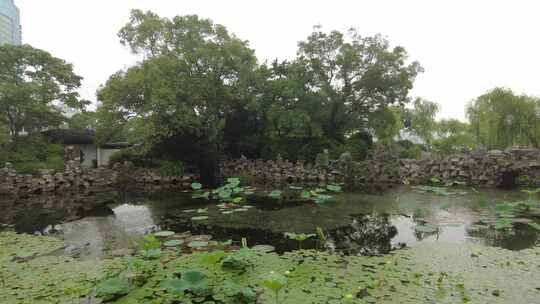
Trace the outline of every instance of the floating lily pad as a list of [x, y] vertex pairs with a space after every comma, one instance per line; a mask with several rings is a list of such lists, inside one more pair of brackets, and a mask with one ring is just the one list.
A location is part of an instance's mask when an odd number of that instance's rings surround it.
[[239, 208], [234, 210], [236, 211], [234, 212], [245, 212], [250, 210], [246, 208]]
[[540, 231], [540, 224], [532, 222], [531, 222], [527, 224], [529, 225], [529, 226], [539, 231]]
[[194, 216], [196, 217], [192, 217], [191, 220], [195, 221], [199, 221], [206, 220], [210, 217], [207, 216]]
[[175, 232], [171, 231], [160, 231], [153, 234], [157, 237], [169, 237], [175, 234]]
[[179, 240], [170, 240], [163, 243], [163, 245], [167, 247], [175, 247], [183, 244], [183, 241]]
[[209, 242], [205, 241], [193, 241], [189, 243], [188, 242], [188, 247], [196, 249], [201, 248], [207, 247], [209, 244]]
[[251, 249], [255, 251], [266, 252], [273, 252], [275, 251], [275, 247], [270, 245], [256, 245], [251, 248]]
[[220, 213], [223, 213], [221, 214], [227, 215], [232, 214], [235, 212], [233, 211], [224, 211]]
[[188, 210], [183, 210], [184, 213], [193, 213], [198, 211], [195, 209], [186, 209]]

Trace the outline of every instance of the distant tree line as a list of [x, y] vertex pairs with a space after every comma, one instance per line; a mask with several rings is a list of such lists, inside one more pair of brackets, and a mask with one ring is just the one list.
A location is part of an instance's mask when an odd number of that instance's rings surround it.
[[[410, 61], [404, 47], [392, 47], [386, 39], [379, 35], [364, 37], [354, 30], [343, 33], [336, 31], [326, 32], [318, 25], [305, 40], [299, 42], [296, 56], [293, 60], [259, 62], [247, 42], [228, 32], [225, 27], [194, 15], [163, 18], [153, 13], [133, 10], [129, 21], [118, 33], [121, 42], [142, 59], [138, 64], [113, 74], [97, 93], [98, 107], [96, 112], [84, 110], [89, 102], [81, 99], [77, 93], [82, 78], [74, 74], [72, 66], [43, 51], [29, 47], [0, 46], [0, 129], [0, 143], [5, 151], [15, 151], [22, 130], [37, 134], [43, 127], [68, 126], [72, 129], [92, 129], [97, 131], [97, 144], [113, 141], [127, 141], [137, 144], [136, 148], [122, 154], [128, 157], [151, 157], [166, 160], [180, 160], [198, 167], [205, 183], [214, 184], [219, 160], [224, 157], [277, 158], [314, 160], [317, 154], [327, 149], [333, 159], [348, 151], [356, 159], [363, 159], [374, 147], [399, 153], [403, 157], [419, 157], [422, 152], [450, 153], [475, 148], [538, 147], [539, 98], [515, 94], [508, 89], [497, 88], [473, 100], [466, 108], [468, 122], [435, 119], [441, 107], [435, 102], [409, 96], [415, 78], [423, 70], [418, 62]], [[65, 112], [71, 108], [77, 113], [68, 118]]]

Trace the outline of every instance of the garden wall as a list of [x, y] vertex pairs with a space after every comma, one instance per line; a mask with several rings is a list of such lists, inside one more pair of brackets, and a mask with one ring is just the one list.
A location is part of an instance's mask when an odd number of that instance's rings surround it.
[[382, 157], [359, 162], [350, 162], [343, 160], [331, 161], [327, 169], [300, 161], [296, 162], [290, 162], [286, 160], [249, 160], [244, 158], [225, 162], [222, 167], [224, 176], [246, 175], [267, 183], [299, 183], [342, 182], [347, 180], [358, 186], [369, 184], [400, 184], [404, 183], [419, 184], [427, 183], [433, 180], [437, 180], [444, 184], [458, 183], [473, 186], [511, 186], [517, 183], [540, 186], [540, 150], [534, 149], [515, 149], [503, 151], [496, 150], [490, 151], [477, 151], [446, 156], [440, 156], [434, 155], [421, 160], [399, 159], [388, 157]]
[[190, 175], [175, 177], [163, 177], [155, 170], [135, 167], [131, 164], [117, 165], [113, 168], [91, 168], [81, 167], [79, 161], [66, 161], [65, 170], [61, 172], [56, 172], [53, 170], [42, 170], [36, 174], [20, 174], [15, 171], [9, 163], [0, 169], [0, 195], [20, 195], [50, 193], [61, 193], [67, 191], [82, 191], [88, 192], [100, 190], [110, 187], [122, 182], [155, 185], [164, 185], [172, 187], [185, 189], [190, 187], [191, 183], [198, 178], [194, 175]]
[[[310, 183], [343, 182], [359, 187], [367, 185], [392, 184], [423, 184], [435, 179], [444, 184], [458, 183], [473, 186], [504, 186], [523, 185], [540, 186], [540, 150], [532, 149], [516, 149], [504, 151], [478, 151], [447, 156], [432, 156], [421, 160], [399, 159], [388, 157], [381, 157], [359, 162], [352, 162], [341, 159], [332, 161], [325, 170], [319, 166], [300, 161], [292, 162], [285, 160], [250, 160], [244, 158], [222, 162], [221, 173], [223, 177], [236, 176], [252, 178], [254, 183], [270, 183], [274, 184], [293, 183]], [[172, 177], [161, 176], [157, 170], [135, 167], [130, 164], [116, 165], [112, 168], [82, 168], [76, 161], [68, 160], [64, 172], [55, 172], [51, 170], [43, 170], [35, 175], [19, 174], [7, 163], [0, 171], [0, 195], [36, 194], [69, 191], [93, 191], [123, 182], [151, 185], [158, 185], [189, 190], [191, 182], [198, 180], [198, 176], [192, 174]]]

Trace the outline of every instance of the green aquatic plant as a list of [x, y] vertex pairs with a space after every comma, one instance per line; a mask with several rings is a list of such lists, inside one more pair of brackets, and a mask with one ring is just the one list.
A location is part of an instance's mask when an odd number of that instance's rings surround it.
[[115, 277], [117, 278], [110, 278], [99, 283], [96, 287], [96, 295], [105, 301], [112, 301], [117, 299], [123, 296], [128, 294], [131, 290], [131, 286], [128, 280], [126, 279]]
[[529, 200], [533, 201], [539, 192], [540, 194], [540, 188], [537, 188], [533, 190], [522, 189], [521, 192], [523, 192], [527, 194], [528, 196], [528, 200]]
[[161, 253], [161, 249], [162, 243], [156, 237], [156, 236], [152, 234], [149, 234], [144, 236], [142, 240], [139, 243], [139, 252], [144, 258], [151, 259], [155, 259], [160, 257], [162, 252]]
[[302, 233], [298, 234], [296, 233], [286, 232], [284, 235], [288, 238], [293, 240], [298, 241], [299, 245], [299, 249], [302, 249], [302, 245], [303, 241], [316, 236], [315, 234], [306, 234]]
[[226, 257], [222, 259], [221, 264], [222, 268], [228, 270], [232, 270], [244, 272], [249, 268], [253, 268], [253, 264], [252, 262], [253, 256], [255, 252], [247, 248], [243, 248], [238, 251], [227, 255]]
[[182, 273], [180, 278], [169, 278], [164, 280], [160, 283], [160, 287], [170, 294], [176, 296], [183, 296], [186, 292], [190, 292], [197, 296], [205, 296], [211, 294], [211, 289], [208, 284], [205, 278], [205, 274], [200, 271], [196, 270], [187, 270]]
[[440, 196], [447, 196], [453, 194], [453, 193], [447, 191], [447, 189], [443, 187], [429, 186], [415, 186], [411, 188], [420, 191], [418, 192], [429, 193], [433, 193]]
[[256, 294], [252, 287], [244, 286], [234, 282], [232, 280], [228, 280], [223, 283], [223, 293], [228, 297], [233, 299], [234, 303], [239, 303], [244, 304], [253, 303], [256, 299]]
[[513, 227], [513, 223], [511, 219], [505, 218], [498, 218], [495, 223], [494, 228], [500, 230], [509, 229]]
[[333, 198], [333, 196], [320, 194], [316, 196], [314, 202], [317, 204], [323, 204], [328, 202], [332, 200]]
[[331, 185], [327, 185], [326, 188], [328, 191], [338, 193], [342, 192], [342, 187], [339, 185], [333, 184], [329, 184]]
[[279, 293], [282, 289], [287, 283], [287, 278], [273, 271], [270, 271], [269, 273], [261, 277], [261, 278], [258, 283], [258, 285], [267, 289], [274, 293], [275, 301], [276, 304], [280, 303], [279, 302]]
[[198, 183], [193, 183], [192, 188], [194, 191], [191, 198], [198, 199], [216, 199], [222, 202], [232, 204], [239, 204], [244, 200], [244, 196], [248, 196], [253, 194], [253, 188], [243, 187], [239, 186], [241, 182], [239, 178], [233, 178], [228, 178], [226, 183], [222, 186], [211, 191], [202, 191], [202, 186]]
[[280, 199], [282, 196], [282, 191], [280, 190], [274, 190], [270, 192], [268, 196], [275, 199]]

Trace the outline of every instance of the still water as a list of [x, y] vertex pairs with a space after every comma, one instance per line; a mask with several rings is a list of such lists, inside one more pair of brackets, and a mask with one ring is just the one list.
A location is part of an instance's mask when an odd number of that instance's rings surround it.
[[[55, 235], [64, 239], [69, 246], [64, 250], [85, 259], [99, 258], [130, 253], [136, 246], [137, 241], [146, 233], [162, 229], [211, 235], [217, 240], [231, 240], [238, 242], [245, 237], [249, 245], [268, 244], [274, 246], [279, 253], [299, 247], [298, 243], [285, 237], [284, 232], [314, 233], [319, 226], [328, 238], [322, 245], [313, 239], [304, 241], [303, 248], [321, 247], [338, 253], [372, 255], [386, 253], [390, 250], [407, 246], [413, 247], [421, 243], [473, 243], [516, 250], [537, 246], [540, 238], [538, 232], [526, 224], [516, 221], [513, 229], [495, 230], [492, 226], [494, 219], [493, 207], [496, 203], [526, 199], [526, 195], [518, 191], [507, 191], [488, 189], [475, 192], [470, 189], [450, 189], [454, 194], [442, 196], [431, 193], [424, 193], [408, 187], [398, 187], [377, 195], [350, 193], [337, 195], [334, 201], [321, 205], [310, 203], [281, 203], [261, 195], [253, 197], [245, 208], [226, 214], [216, 206], [216, 202], [192, 199], [190, 193], [155, 191], [143, 193], [132, 191], [116, 190], [84, 196], [46, 197], [12, 200], [0, 200], [3, 212], [0, 216], [0, 223], [12, 225], [16, 232]], [[417, 228], [426, 224], [434, 229], [427, 231]]]

